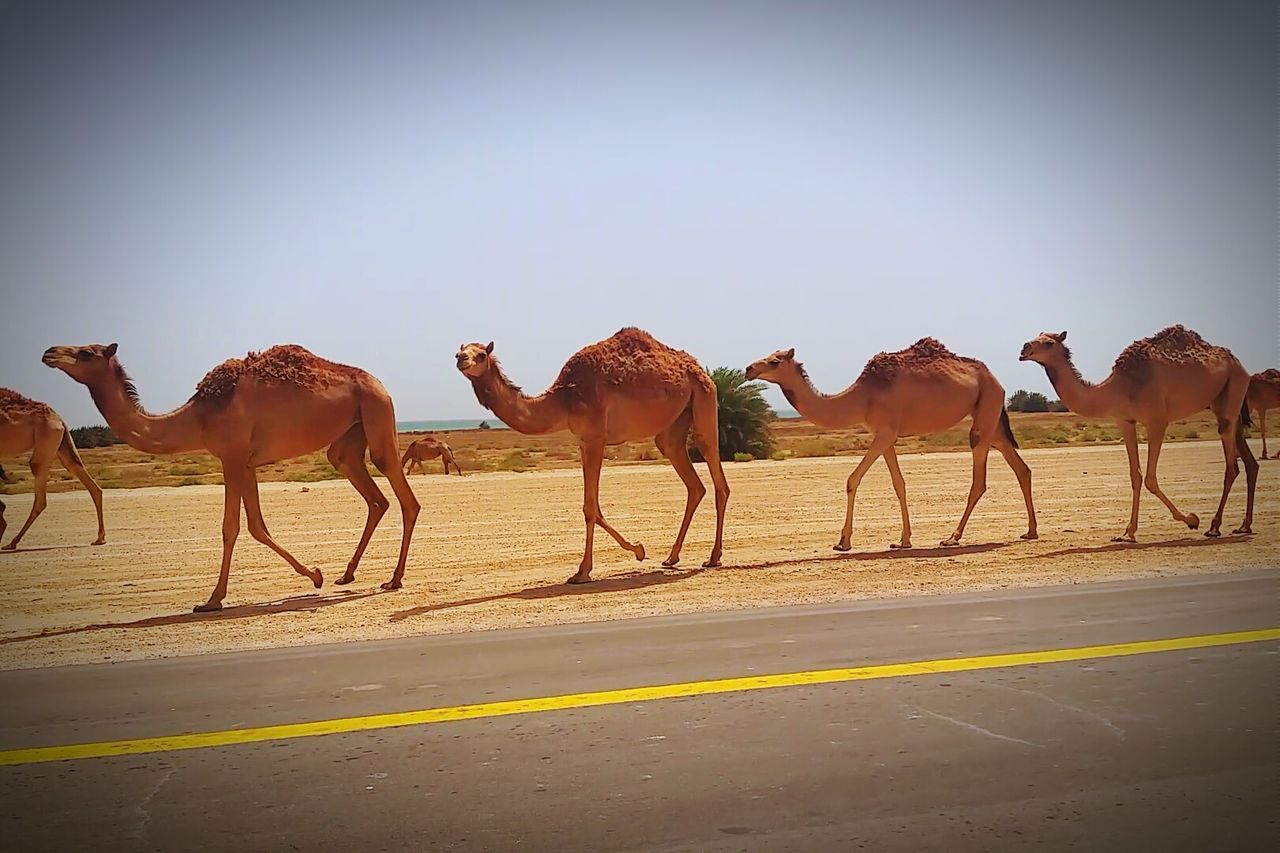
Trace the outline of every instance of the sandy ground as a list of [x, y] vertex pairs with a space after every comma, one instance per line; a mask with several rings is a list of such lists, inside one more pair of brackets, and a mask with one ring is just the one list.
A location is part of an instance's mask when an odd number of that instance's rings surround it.
[[[387, 513], [352, 586], [317, 590], [242, 531], [233, 565], [227, 607], [221, 614], [194, 615], [190, 606], [204, 601], [217, 576], [222, 487], [119, 489], [107, 492], [108, 544], [90, 548], [94, 529], [90, 500], [81, 492], [51, 495], [49, 508], [16, 553], [0, 553], [0, 668], [8, 669], [748, 607], [1233, 570], [1280, 565], [1280, 462], [1262, 462], [1253, 536], [1209, 540], [1171, 520], [1153, 496], [1144, 495], [1138, 546], [1109, 544], [1128, 516], [1129, 488], [1124, 449], [1115, 446], [1026, 451], [1033, 472], [1042, 539], [1024, 543], [1025, 515], [1016, 482], [998, 455], [991, 459], [990, 488], [970, 523], [963, 549], [939, 549], [962, 510], [971, 468], [967, 452], [902, 456], [917, 549], [890, 553], [885, 546], [898, 538], [899, 514], [884, 465], [874, 465], [859, 491], [852, 553], [832, 552], [843, 515], [844, 483], [853, 465], [848, 457], [760, 461], [725, 466], [732, 489], [722, 569], [699, 569], [709, 550], [715, 513], [709, 494], [695, 518], [679, 569], [662, 570], [685, 497], [672, 469], [654, 465], [605, 468], [601, 503], [612, 525], [647, 546], [649, 559], [640, 564], [601, 533], [596, 538], [595, 584], [564, 586], [580, 558], [583, 535], [580, 474], [573, 470], [410, 478], [423, 504], [403, 591], [385, 594], [376, 587], [391, 574], [400, 536], [398, 512]], [[263, 484], [263, 511], [276, 539], [331, 580], [341, 575], [364, 520], [364, 505], [347, 482]], [[1159, 471], [1165, 492], [1207, 527], [1220, 494], [1222, 461], [1216, 441], [1166, 445]], [[1228, 534], [1243, 517], [1244, 477], [1239, 478], [1222, 527]], [[21, 523], [30, 505], [29, 494], [7, 497], [10, 526]]]

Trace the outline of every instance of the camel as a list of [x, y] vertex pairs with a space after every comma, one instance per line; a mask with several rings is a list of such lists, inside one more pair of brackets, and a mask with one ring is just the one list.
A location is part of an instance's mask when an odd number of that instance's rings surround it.
[[730, 492], [719, 457], [717, 392], [708, 374], [690, 354], [664, 345], [642, 330], [626, 327], [607, 339], [584, 347], [567, 360], [555, 382], [542, 394], [531, 398], [510, 382], [493, 356], [494, 344], [462, 344], [456, 356], [458, 370], [469, 379], [479, 402], [513, 429], [525, 434], [544, 434], [568, 429], [580, 444], [584, 483], [585, 550], [578, 569], [567, 583], [585, 583], [591, 580], [594, 529], [597, 525], [640, 561], [646, 555], [642, 543], [630, 543], [606, 522], [599, 505], [599, 481], [605, 447], [651, 436], [687, 488], [687, 498], [680, 530], [663, 567], [677, 566], [692, 516], [706, 492], [689, 455], [687, 441], [690, 432], [708, 464], [715, 491], [716, 527], [713, 549], [703, 568], [721, 565], [724, 515]]
[[401, 465], [407, 475], [414, 467], [425, 473], [423, 462], [438, 458], [442, 460], [444, 468], [444, 475], [449, 475], [451, 465], [460, 477], [464, 474], [458, 464], [450, 447], [447, 443], [433, 437], [427, 437], [411, 441], [401, 459]]
[[875, 459], [883, 455], [900, 507], [902, 522], [900, 541], [889, 546], [892, 550], [912, 547], [905, 481], [900, 470], [894, 445], [899, 436], [942, 432], [970, 415], [972, 420], [969, 438], [973, 461], [971, 486], [966, 507], [953, 534], [939, 544], [946, 547], [958, 546], [974, 508], [986, 489], [987, 456], [992, 446], [1000, 452], [1016, 476], [1024, 498], [1029, 524], [1023, 540], [1038, 539], [1029, 468], [1017, 452], [1018, 446], [1005, 412], [1003, 388], [983, 362], [956, 355], [933, 338], [923, 338], [905, 350], [873, 356], [855, 382], [842, 392], [826, 396], [815, 389], [793, 349], [778, 351], [746, 367], [746, 377], [777, 383], [794, 409], [817, 426], [836, 428], [866, 423], [873, 433], [868, 450], [847, 480], [846, 513], [839, 540], [832, 549], [843, 552], [850, 551], [856, 490]]
[[[1218, 538], [1225, 505], [1238, 471], [1238, 456], [1244, 459], [1248, 492], [1245, 520], [1233, 533], [1251, 533], [1255, 487], [1259, 466], [1245, 440], [1243, 427], [1251, 424], [1246, 402], [1249, 374], [1228, 349], [1209, 344], [1196, 332], [1177, 324], [1130, 345], [1118, 357], [1109, 376], [1097, 385], [1085, 381], [1073, 364], [1066, 344], [1067, 332], [1041, 334], [1024, 345], [1019, 360], [1039, 362], [1060, 397], [1070, 410], [1086, 417], [1109, 417], [1115, 419], [1122, 432], [1128, 455], [1132, 497], [1129, 522], [1123, 533], [1111, 541], [1136, 542], [1140, 495], [1144, 484], [1164, 505], [1175, 519], [1196, 530], [1201, 520], [1195, 513], [1183, 514], [1161, 490], [1157, 475], [1158, 460], [1168, 424], [1207, 408], [1215, 413], [1226, 464], [1221, 500], [1206, 536]], [[1141, 422], [1147, 430], [1148, 452], [1145, 481], [1140, 468], [1136, 424]]]
[[285, 560], [298, 574], [310, 579], [316, 589], [323, 587], [322, 571], [305, 567], [270, 536], [260, 508], [256, 468], [326, 448], [329, 462], [351, 482], [366, 502], [369, 511], [359, 543], [338, 584], [351, 584], [363, 553], [389, 504], [363, 464], [366, 447], [374, 464], [387, 477], [401, 507], [403, 527], [398, 563], [384, 590], [401, 588], [410, 542], [420, 506], [396, 461], [397, 439], [392, 400], [380, 382], [366, 371], [321, 359], [298, 345], [277, 346], [241, 359], [229, 359], [206, 374], [188, 402], [166, 415], [151, 415], [142, 408], [137, 390], [116, 357], [117, 344], [50, 347], [42, 361], [88, 387], [91, 397], [115, 433], [134, 448], [154, 455], [207, 451], [220, 460], [224, 477], [223, 547], [219, 578], [207, 602], [194, 608], [195, 612], [218, 611], [226, 595], [232, 553], [240, 526], [240, 508], [243, 504], [250, 534]]
[[[35, 479], [35, 495], [28, 518], [17, 534], [2, 550], [14, 550], [37, 518], [47, 506], [47, 484], [53, 462], [55, 458], [84, 485], [94, 502], [98, 523], [98, 534], [92, 545], [101, 545], [106, 541], [102, 505], [102, 490], [84, 466], [67, 426], [51, 407], [6, 388], [0, 388], [0, 457], [30, 452], [30, 468]], [[0, 502], [0, 538], [5, 531], [4, 506]], [[0, 481], [11, 482], [1, 468]]]
[[1280, 449], [1274, 456], [1268, 457], [1266, 443], [1266, 413], [1268, 409], [1280, 407], [1280, 370], [1272, 367], [1263, 372], [1251, 375], [1247, 395], [1247, 405], [1259, 414], [1259, 427], [1262, 437], [1262, 451], [1261, 460], [1280, 459]]

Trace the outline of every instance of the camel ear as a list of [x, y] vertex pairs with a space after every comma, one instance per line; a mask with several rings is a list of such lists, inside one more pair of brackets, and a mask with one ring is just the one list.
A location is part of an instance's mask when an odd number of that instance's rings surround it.
[[494, 348], [494, 342], [490, 341], [485, 348], [485, 352], [488, 354], [491, 354]]
[[113, 343], [105, 348], [104, 353], [104, 357], [109, 358], [115, 356], [118, 348], [118, 343]]
[[1063, 331], [1053, 336], [1058, 342], [1065, 342], [1067, 335], [1067, 331]]
[[786, 359], [790, 360], [794, 358], [795, 351], [794, 348], [791, 348], [786, 351], [784, 355]]

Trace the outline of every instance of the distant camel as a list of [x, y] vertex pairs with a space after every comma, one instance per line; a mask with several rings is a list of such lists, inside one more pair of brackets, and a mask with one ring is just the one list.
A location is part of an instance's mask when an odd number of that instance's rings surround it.
[[425, 469], [422, 463], [439, 457], [442, 461], [445, 475], [449, 474], [451, 465], [460, 477], [464, 473], [458, 464], [451, 449], [447, 443], [432, 437], [427, 437], [411, 441], [401, 459], [401, 465], [407, 474], [416, 468], [425, 474]]
[[[98, 534], [92, 545], [102, 545], [105, 541], [102, 502], [102, 490], [83, 465], [68, 428], [52, 408], [6, 388], [0, 388], [0, 457], [31, 452], [30, 467], [35, 479], [35, 494], [29, 516], [19, 532], [2, 550], [14, 550], [33, 523], [47, 506], [47, 484], [52, 464], [55, 458], [84, 485], [95, 505], [98, 523]], [[0, 538], [5, 531], [4, 504], [0, 501]], [[1, 468], [0, 482], [12, 482]]]
[[1280, 370], [1273, 367], [1263, 372], [1255, 374], [1251, 377], [1247, 397], [1248, 406], [1259, 413], [1259, 427], [1262, 437], [1262, 460], [1273, 459], [1280, 459], [1280, 450], [1272, 457], [1267, 456], [1266, 435], [1266, 413], [1269, 409], [1280, 407]]
[[676, 566], [693, 514], [706, 491], [688, 454], [687, 440], [690, 430], [708, 465], [715, 489], [716, 527], [714, 546], [704, 567], [720, 566], [724, 517], [730, 491], [719, 458], [717, 391], [707, 371], [688, 353], [664, 345], [642, 330], [626, 327], [607, 339], [585, 347], [571, 356], [550, 388], [538, 397], [528, 397], [504, 375], [492, 353], [494, 344], [463, 344], [456, 356], [458, 368], [471, 382], [478, 401], [510, 427], [524, 434], [543, 434], [567, 429], [577, 437], [581, 449], [584, 483], [585, 550], [577, 573], [568, 579], [569, 584], [590, 582], [594, 528], [598, 525], [640, 561], [646, 556], [642, 543], [631, 544], [606, 522], [599, 505], [599, 481], [605, 447], [652, 436], [658, 448], [670, 461], [688, 490], [681, 528], [664, 566]]
[[1067, 332], [1043, 333], [1023, 346], [1020, 360], [1040, 363], [1065, 406], [1084, 417], [1114, 417], [1122, 431], [1129, 459], [1132, 496], [1129, 522], [1123, 533], [1112, 541], [1135, 542], [1140, 498], [1144, 480], [1139, 463], [1136, 424], [1140, 422], [1146, 427], [1148, 447], [1145, 487], [1163, 503], [1174, 518], [1195, 530], [1201, 521], [1195, 513], [1183, 514], [1161, 490], [1156, 471], [1168, 424], [1208, 408], [1215, 413], [1226, 464], [1220, 504], [1205, 536], [1218, 537], [1225, 505], [1239, 468], [1238, 459], [1243, 458], [1247, 480], [1247, 509], [1242, 525], [1232, 533], [1251, 533], [1255, 489], [1259, 466], [1245, 439], [1243, 427], [1251, 424], [1246, 401], [1250, 375], [1228, 349], [1210, 344], [1194, 331], [1177, 324], [1130, 345], [1119, 355], [1108, 378], [1096, 385], [1085, 381], [1072, 363], [1070, 350], [1065, 345]]
[[136, 449], [155, 454], [188, 453], [205, 449], [220, 459], [225, 484], [221, 566], [218, 581], [207, 602], [194, 608], [196, 612], [219, 611], [226, 595], [232, 553], [239, 530], [242, 501], [251, 535], [274, 551], [318, 588], [324, 583], [321, 571], [305, 567], [270, 536], [260, 509], [256, 468], [328, 447], [328, 461], [348, 479], [368, 504], [368, 517], [358, 546], [338, 584], [352, 583], [362, 555], [389, 504], [364, 465], [366, 447], [375, 466], [387, 477], [401, 506], [403, 525], [399, 558], [391, 579], [381, 586], [387, 590], [401, 588], [410, 541], [420, 507], [396, 459], [397, 440], [392, 399], [377, 378], [360, 369], [327, 361], [296, 345], [277, 346], [241, 359], [230, 359], [207, 373], [188, 402], [167, 415], [151, 415], [143, 410], [136, 389], [116, 358], [117, 344], [52, 347], [44, 353], [43, 362], [87, 386], [94, 401], [115, 433]]
[[883, 454], [900, 506], [902, 521], [901, 540], [889, 548], [911, 548], [911, 533], [905, 482], [898, 464], [894, 444], [899, 435], [921, 435], [944, 431], [970, 415], [972, 419], [969, 440], [973, 456], [972, 482], [966, 507], [954, 533], [940, 544], [958, 546], [972, 512], [986, 489], [987, 456], [993, 446], [1003, 455], [1019, 482], [1028, 515], [1028, 530], [1020, 538], [1030, 540], [1038, 538], [1029, 469], [1019, 455], [1004, 407], [1004, 389], [982, 362], [956, 355], [933, 338], [922, 338], [906, 350], [873, 356], [852, 386], [835, 395], [823, 395], [814, 388], [801, 364], [794, 360], [794, 349], [779, 351], [746, 367], [746, 377], [778, 383], [790, 404], [803, 416], [818, 426], [843, 427], [866, 423], [873, 432], [871, 445], [847, 481], [847, 501], [845, 521], [835, 551], [850, 551], [855, 497], [862, 478], [877, 458]]

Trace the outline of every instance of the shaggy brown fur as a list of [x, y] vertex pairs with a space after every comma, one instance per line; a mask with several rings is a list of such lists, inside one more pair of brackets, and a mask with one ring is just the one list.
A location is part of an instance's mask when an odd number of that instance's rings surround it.
[[698, 382], [705, 390], [714, 391], [714, 386], [706, 372], [689, 353], [662, 344], [645, 331], [632, 327], [622, 329], [609, 338], [584, 347], [568, 359], [554, 383], [548, 390], [548, 394], [592, 386], [601, 381], [613, 386], [657, 386], [681, 382], [688, 378]]
[[1162, 362], [1170, 364], [1192, 364], [1203, 363], [1215, 358], [1229, 360], [1233, 357], [1228, 349], [1207, 343], [1198, 333], [1179, 324], [1164, 329], [1150, 337], [1136, 341], [1125, 348], [1117, 358], [1114, 367], [1114, 371], [1136, 378], [1142, 378], [1151, 362]]
[[956, 355], [943, 344], [932, 337], [925, 337], [903, 350], [892, 352], [881, 352], [869, 359], [857, 381], [888, 384], [903, 370], [925, 370], [941, 361], [956, 361], [971, 364], [981, 364], [977, 360]]
[[0, 387], [0, 411], [12, 415], [52, 415], [52, 410], [48, 405], [31, 399], [8, 388]]
[[351, 376], [355, 369], [317, 357], [300, 345], [288, 344], [274, 346], [262, 352], [249, 352], [245, 358], [232, 358], [215, 367], [199, 382], [193, 399], [214, 404], [226, 403], [231, 397], [241, 377], [247, 375], [268, 384], [291, 385], [303, 390], [317, 391], [338, 383], [345, 376]]

